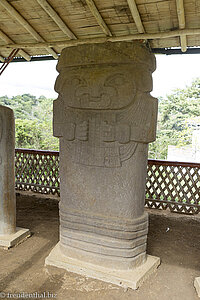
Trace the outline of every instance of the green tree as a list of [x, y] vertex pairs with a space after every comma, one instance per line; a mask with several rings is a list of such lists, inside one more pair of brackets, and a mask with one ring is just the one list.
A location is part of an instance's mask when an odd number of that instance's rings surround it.
[[[193, 128], [192, 123], [200, 123], [200, 80], [198, 77], [191, 85], [183, 89], [176, 89], [169, 95], [164, 98], [160, 97], [159, 100], [159, 108], [157, 132], [157, 140], [149, 146], [149, 158], [166, 159], [168, 145], [175, 145], [180, 146], [189, 145], [191, 142]], [[0, 97], [0, 104], [8, 106], [14, 110], [16, 121], [16, 147], [27, 148], [53, 150], [58, 150], [58, 139], [53, 137], [52, 123], [53, 107], [53, 99], [49, 99], [43, 96], [37, 98], [29, 94], [23, 94], [10, 98], [6, 96]]]
[[26, 148], [52, 150], [58, 150], [59, 146], [58, 139], [53, 137], [52, 121], [53, 111], [53, 99], [49, 99], [43, 96], [41, 96], [38, 98], [29, 94], [23, 94], [10, 98], [6, 96], [0, 97], [0, 104], [5, 105], [13, 109], [15, 116], [16, 138], [16, 147], [21, 148]]
[[41, 129], [37, 120], [33, 120], [15, 119], [15, 134], [16, 144], [16, 148], [31, 148], [40, 149], [41, 141], [42, 138]]
[[198, 118], [200, 115], [200, 78], [195, 79], [191, 85], [183, 89], [176, 89], [173, 93], [169, 95], [165, 98], [159, 98], [158, 126], [157, 129], [157, 140], [149, 146], [149, 157], [155, 158], [166, 159], [168, 146], [169, 145], [183, 146], [191, 144], [192, 134], [193, 128], [192, 123], [198, 122]]

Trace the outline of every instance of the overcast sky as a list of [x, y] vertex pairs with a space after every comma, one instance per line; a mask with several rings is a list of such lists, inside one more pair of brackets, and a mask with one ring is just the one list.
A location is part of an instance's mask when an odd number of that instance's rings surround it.
[[[45, 61], [41, 62], [33, 62], [11, 63], [0, 77], [0, 96], [8, 95], [9, 97], [21, 94], [28, 93], [37, 96], [43, 95], [47, 97], [56, 98], [57, 94], [54, 90], [54, 86], [55, 80], [58, 74], [56, 70], [56, 61]], [[157, 55], [157, 70], [153, 73], [154, 83], [154, 88], [152, 94], [155, 97], [168, 95], [174, 88], [182, 88], [185, 86], [190, 84], [194, 78], [200, 77], [200, 54], [186, 55]]]

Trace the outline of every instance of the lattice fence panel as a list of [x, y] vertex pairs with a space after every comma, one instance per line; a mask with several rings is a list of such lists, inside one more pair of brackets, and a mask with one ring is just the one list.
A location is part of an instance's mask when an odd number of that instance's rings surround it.
[[[170, 211], [191, 214], [196, 214], [200, 212], [200, 164], [192, 163], [176, 162], [153, 160], [149, 160], [148, 163], [146, 189], [146, 200], [145, 205], [150, 208], [165, 209], [163, 210], [170, 209]], [[15, 154], [16, 182], [16, 190], [28, 190], [39, 193], [47, 194], [60, 195], [59, 184], [59, 152], [53, 151], [30, 150], [26, 149], [16, 149]]]
[[59, 152], [53, 151], [44, 151], [24, 149], [15, 149], [15, 165], [16, 187], [17, 190], [26, 190], [35, 192], [39, 193], [48, 194], [59, 195]]
[[146, 195], [146, 206], [152, 208], [165, 209], [169, 208], [171, 211], [175, 212], [191, 214], [195, 214], [199, 213], [200, 209], [200, 164], [192, 163], [181, 163], [177, 162], [161, 161], [149, 160], [147, 172]]

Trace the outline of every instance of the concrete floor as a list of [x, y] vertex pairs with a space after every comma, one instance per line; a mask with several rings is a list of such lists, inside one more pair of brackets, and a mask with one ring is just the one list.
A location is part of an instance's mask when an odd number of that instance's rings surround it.
[[[193, 286], [194, 278], [200, 275], [200, 217], [185, 216], [152, 210], [148, 210], [150, 213], [150, 224], [148, 240], [148, 253], [155, 256], [159, 256], [162, 262], [156, 273], [155, 273], [136, 291], [129, 289], [124, 289], [114, 285], [87, 278], [52, 267], [44, 268], [44, 261], [46, 257], [57, 242], [59, 234], [58, 231], [59, 224], [58, 219], [58, 206], [56, 201], [52, 199], [40, 199], [24, 195], [17, 196], [17, 226], [28, 228], [32, 231], [32, 237], [16, 247], [9, 250], [0, 249], [0, 291], [5, 300], [12, 298], [6, 293], [20, 293], [24, 292], [41, 294], [46, 292], [46, 298], [50, 299], [69, 300], [122, 300], [132, 299], [137, 300], [192, 300], [199, 299]], [[21, 296], [16, 299], [23, 299]]]

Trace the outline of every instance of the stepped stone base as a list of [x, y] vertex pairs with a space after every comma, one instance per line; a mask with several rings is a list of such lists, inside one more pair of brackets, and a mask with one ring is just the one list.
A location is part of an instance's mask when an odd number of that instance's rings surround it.
[[4, 247], [4, 248], [8, 249], [20, 243], [25, 239], [30, 236], [31, 236], [31, 233], [29, 229], [26, 229], [17, 227], [16, 230], [17, 231], [13, 234], [7, 235], [0, 235], [0, 247]]
[[196, 289], [198, 297], [200, 297], [200, 277], [196, 277], [194, 282], [194, 286]]
[[145, 263], [136, 268], [128, 270], [119, 270], [108, 268], [103, 267], [68, 257], [63, 254], [60, 249], [60, 243], [58, 243], [53, 249], [48, 256], [45, 261], [45, 265], [49, 265], [65, 269], [70, 272], [76, 273], [82, 275], [114, 284], [118, 285], [122, 287], [136, 289], [156, 270], [160, 263], [160, 258], [148, 255], [147, 254], [147, 259]]

